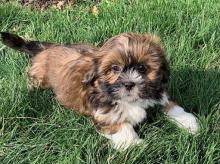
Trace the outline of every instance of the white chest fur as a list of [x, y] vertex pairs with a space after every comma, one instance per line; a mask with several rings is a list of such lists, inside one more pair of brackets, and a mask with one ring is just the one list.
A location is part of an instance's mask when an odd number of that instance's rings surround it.
[[103, 112], [103, 109], [99, 108], [99, 109], [95, 111], [94, 116], [95, 120], [102, 122], [104, 122], [107, 124], [113, 124], [117, 123], [128, 122], [132, 125], [134, 126], [143, 121], [146, 116], [146, 111], [144, 110], [151, 106], [155, 106], [154, 105], [156, 102], [153, 100], [139, 100], [141, 101], [133, 102], [134, 103], [123, 101], [119, 101], [115, 107], [108, 112], [107, 113]]
[[146, 113], [145, 109], [140, 105], [142, 104], [136, 103], [119, 103], [118, 106], [118, 110], [121, 111], [121, 118], [122, 120], [130, 122], [132, 125], [136, 125], [142, 121], [146, 117]]

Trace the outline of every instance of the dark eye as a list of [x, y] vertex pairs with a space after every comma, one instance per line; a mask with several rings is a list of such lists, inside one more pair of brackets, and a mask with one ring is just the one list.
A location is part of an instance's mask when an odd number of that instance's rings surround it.
[[137, 70], [141, 73], [145, 73], [147, 69], [147, 68], [148, 67], [143, 64], [137, 66]]
[[120, 73], [122, 71], [122, 67], [118, 65], [112, 65], [111, 67], [112, 71], [116, 73]]

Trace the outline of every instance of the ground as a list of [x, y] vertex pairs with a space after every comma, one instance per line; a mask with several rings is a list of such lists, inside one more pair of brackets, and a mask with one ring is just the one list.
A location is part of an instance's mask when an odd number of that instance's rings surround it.
[[196, 163], [203, 164], [220, 163], [220, 56], [220, 21], [219, 17], [220, 9], [220, 2], [216, 0], [202, 0], [198, 1], [174, 0], [167, 1], [163, 0], [148, 1], [142, 0], [137, 1], [127, 0], [102, 0], [96, 7], [95, 15], [91, 9], [95, 2], [83, 1], [67, 7], [63, 10], [52, 8], [42, 11], [22, 6], [16, 2], [0, 3], [0, 30], [14, 32], [28, 39], [47, 41], [63, 43], [88, 42], [98, 46], [108, 38], [119, 33], [129, 31], [144, 33], [153, 33], [160, 36], [171, 68], [171, 76], [168, 88], [168, 94], [189, 112], [193, 112], [198, 118], [201, 128], [198, 134], [192, 135], [178, 128], [156, 109], [152, 109], [150, 113], [147, 121], [139, 126], [138, 132], [144, 140], [143, 144], [123, 152], [118, 152], [111, 148], [106, 139], [96, 133], [95, 129], [88, 119], [60, 106], [53, 96], [52, 91], [28, 91], [26, 86], [27, 78], [27, 71], [29, 60], [24, 54], [19, 53], [4, 46], [0, 43], [0, 163], [102, 163], [111, 163], [115, 164], [128, 163]]

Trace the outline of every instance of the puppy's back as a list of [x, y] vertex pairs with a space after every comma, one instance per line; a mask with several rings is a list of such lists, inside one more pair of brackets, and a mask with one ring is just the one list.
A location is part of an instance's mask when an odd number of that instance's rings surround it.
[[28, 72], [29, 78], [29, 87], [34, 88], [38, 87], [45, 88], [51, 88], [55, 93], [57, 98], [61, 104], [78, 112], [88, 115], [90, 114], [89, 108], [85, 107], [86, 96], [88, 91], [88, 86], [83, 84], [82, 81], [84, 81], [84, 77], [91, 69], [94, 65], [93, 59], [99, 49], [91, 45], [83, 44], [74, 44], [64, 45], [44, 42], [36, 41], [27, 41], [18, 36], [14, 34], [2, 32], [1, 37], [3, 43], [13, 49], [29, 54], [32, 58], [32, 62], [30, 68]]

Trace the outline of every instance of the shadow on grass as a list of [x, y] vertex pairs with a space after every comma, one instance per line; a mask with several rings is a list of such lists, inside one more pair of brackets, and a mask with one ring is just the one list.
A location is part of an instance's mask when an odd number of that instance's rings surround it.
[[192, 112], [197, 114], [200, 115], [208, 115], [211, 111], [213, 106], [217, 105], [219, 103], [220, 93], [220, 70], [216, 69], [201, 70], [189, 68], [184, 68], [186, 69], [174, 70], [172, 72], [170, 82], [168, 89], [168, 92], [171, 98], [185, 108], [188, 112]]
[[52, 113], [54, 109], [53, 110], [54, 99], [54, 95], [51, 90], [45, 90], [37, 89], [35, 90], [27, 91], [27, 95], [23, 101], [26, 101], [29, 109], [25, 110], [24, 116], [25, 115], [26, 117], [41, 118], [39, 117], [47, 118]]
[[[217, 106], [220, 102], [219, 97], [220, 99], [220, 70], [216, 69], [202, 70], [187, 68], [176, 70], [171, 71], [171, 76], [168, 87], [168, 93], [170, 96], [170, 98], [184, 108], [187, 112], [191, 112], [198, 116], [206, 117], [210, 114], [218, 110]], [[161, 106], [157, 106], [159, 107], [147, 109], [147, 116], [146, 120], [141, 123], [138, 127], [136, 127], [137, 132], [141, 131], [139, 132], [142, 137], [148, 130], [148, 125], [156, 126], [157, 128], [161, 128], [164, 126], [165, 120], [162, 113]]]

